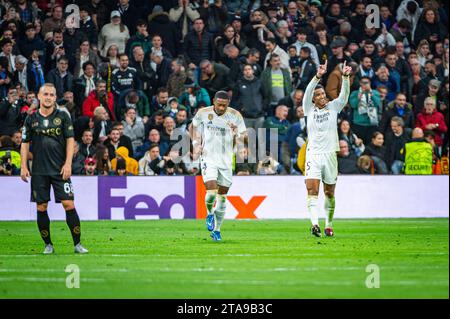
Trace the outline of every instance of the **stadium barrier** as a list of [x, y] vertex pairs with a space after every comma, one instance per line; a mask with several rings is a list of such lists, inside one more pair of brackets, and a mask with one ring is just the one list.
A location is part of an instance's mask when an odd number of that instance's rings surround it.
[[[76, 207], [82, 220], [119, 220], [205, 218], [204, 200], [205, 190], [200, 176], [150, 177], [76, 177], [71, 178], [74, 185]], [[449, 176], [339, 176], [336, 192], [336, 218], [404, 218], [427, 217], [449, 217]], [[239, 176], [233, 178], [233, 185], [229, 192], [226, 218], [237, 219], [261, 219], [308, 218], [306, 203], [306, 192], [303, 176]], [[0, 220], [35, 220], [36, 210], [35, 204], [30, 202], [30, 185], [21, 181], [19, 177], [0, 177]], [[55, 220], [65, 220], [65, 215], [61, 205], [54, 203], [52, 192], [48, 210], [51, 218]], [[319, 198], [323, 208], [323, 194]]]

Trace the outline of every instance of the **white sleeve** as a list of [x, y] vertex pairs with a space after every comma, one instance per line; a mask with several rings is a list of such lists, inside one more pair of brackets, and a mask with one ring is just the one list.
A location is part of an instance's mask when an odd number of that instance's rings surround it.
[[331, 102], [330, 103], [330, 108], [336, 110], [337, 112], [341, 112], [343, 108], [344, 108], [348, 101], [350, 92], [350, 83], [349, 76], [345, 76], [341, 77], [343, 78], [341, 89], [339, 96]]
[[313, 104], [312, 100], [314, 92], [315, 87], [316, 87], [320, 80], [320, 79], [315, 76], [314, 76], [306, 88], [303, 98], [303, 106], [305, 114], [309, 113], [309, 111], [313, 108]]
[[240, 134], [242, 134], [246, 132], [246, 128], [245, 123], [241, 114], [239, 112], [238, 114], [236, 123], [237, 125], [239, 135]]
[[198, 128], [200, 125], [202, 121], [201, 117], [200, 112], [197, 112], [192, 121], [192, 123], [193, 127]]

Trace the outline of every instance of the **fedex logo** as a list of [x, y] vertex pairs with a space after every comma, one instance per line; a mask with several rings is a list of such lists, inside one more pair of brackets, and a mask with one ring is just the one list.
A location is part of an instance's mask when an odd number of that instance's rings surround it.
[[[136, 216], [154, 216], [152, 218], [171, 219], [171, 209], [176, 205], [180, 205], [184, 212], [184, 218], [196, 218], [195, 205], [195, 178], [164, 178], [165, 187], [169, 189], [165, 194], [161, 187], [150, 187], [150, 183], [153, 186], [162, 180], [157, 177], [153, 178], [127, 177], [108, 177], [98, 177], [98, 216], [99, 220], [110, 220], [112, 216], [112, 208], [123, 208], [124, 219], [137, 219]], [[112, 194], [118, 190], [125, 190], [126, 196]], [[139, 190], [137, 193], [130, 196], [130, 188]], [[180, 192], [180, 182], [184, 184], [184, 192]], [[159, 203], [155, 198], [157, 195], [161, 195], [162, 199]], [[159, 192], [153, 196], [152, 196], [151, 192]], [[132, 184], [128, 185], [126, 184], [132, 180]], [[147, 188], [149, 193], [144, 193]]]

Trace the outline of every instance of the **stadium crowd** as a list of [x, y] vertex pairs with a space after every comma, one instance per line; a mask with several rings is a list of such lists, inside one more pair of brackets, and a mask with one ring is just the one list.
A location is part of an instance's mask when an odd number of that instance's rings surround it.
[[[255, 163], [248, 163], [249, 149], [242, 149], [236, 154], [235, 175], [302, 174], [298, 162], [301, 146], [307, 141], [306, 122], [302, 107], [303, 91], [321, 64], [327, 61], [328, 71], [322, 82], [330, 100], [339, 96], [343, 62], [352, 67], [350, 99], [339, 119], [339, 173], [344, 174], [448, 174], [449, 49], [448, 24], [448, 2], [431, 0], [352, 1], [202, 0], [108, 0], [53, 1], [1, 0], [0, 8], [0, 175], [18, 175], [20, 167], [21, 130], [25, 117], [38, 109], [37, 91], [47, 81], [56, 86], [59, 107], [71, 115], [77, 142], [72, 168], [74, 175], [195, 175], [200, 173], [199, 163], [192, 160], [192, 153], [181, 154], [171, 147], [178, 141], [170, 137], [177, 133], [187, 134], [188, 126], [198, 109], [212, 104], [212, 98], [218, 90], [229, 91], [232, 106], [241, 112], [248, 128], [276, 128], [278, 140], [278, 154], [269, 153]], [[380, 23], [367, 18], [367, 3], [378, 4]], [[79, 6], [79, 16], [69, 6], [74, 3]], [[426, 155], [408, 157], [408, 151]]]

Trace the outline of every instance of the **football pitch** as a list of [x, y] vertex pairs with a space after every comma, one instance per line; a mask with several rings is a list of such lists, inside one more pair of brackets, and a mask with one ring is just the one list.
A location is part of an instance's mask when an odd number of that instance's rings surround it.
[[[91, 251], [88, 255], [74, 255], [71, 238], [65, 222], [53, 222], [51, 228], [56, 254], [49, 256], [40, 255], [44, 247], [34, 222], [0, 222], [0, 298], [271, 298], [449, 298], [449, 219], [369, 219], [363, 220], [334, 220], [335, 238], [314, 238], [309, 233], [309, 220], [225, 220], [222, 229], [223, 242], [212, 242], [202, 220], [104, 221], [82, 222], [82, 244]], [[72, 274], [64, 271], [70, 263], [79, 267], [80, 288], [66, 288], [66, 278]], [[379, 288], [367, 288], [366, 282], [373, 283], [375, 273], [379, 274]]]

